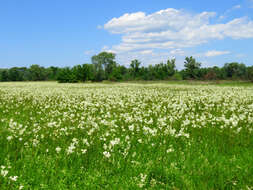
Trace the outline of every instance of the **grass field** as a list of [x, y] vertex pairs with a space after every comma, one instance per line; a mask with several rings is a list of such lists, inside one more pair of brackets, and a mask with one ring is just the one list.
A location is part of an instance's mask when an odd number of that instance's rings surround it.
[[0, 83], [0, 190], [21, 189], [113, 189], [237, 189], [253, 189], [253, 84], [228, 84], [222, 85], [162, 83], [136, 84], [132, 83], [92, 84], [59, 84], [51, 82], [28, 83]]

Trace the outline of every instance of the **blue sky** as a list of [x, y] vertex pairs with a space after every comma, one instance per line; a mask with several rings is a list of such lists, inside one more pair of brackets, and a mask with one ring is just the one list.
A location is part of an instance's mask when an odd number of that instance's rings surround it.
[[38, 64], [42, 66], [72, 66], [77, 64], [90, 63], [90, 57], [102, 51], [110, 51], [116, 53], [118, 63], [128, 66], [132, 59], [138, 59], [145, 65], [159, 63], [169, 58], [176, 57], [178, 69], [182, 68], [184, 57], [192, 55], [205, 66], [221, 66], [226, 62], [238, 61], [253, 66], [253, 0], [232, 0], [228, 1], [214, 0], [209, 1], [193, 0], [189, 1], [173, 0], [127, 0], [109, 0], [105, 1], [97, 0], [90, 1], [78, 0], [71, 1], [67, 0], [1, 0], [0, 5], [0, 68], [28, 66]]

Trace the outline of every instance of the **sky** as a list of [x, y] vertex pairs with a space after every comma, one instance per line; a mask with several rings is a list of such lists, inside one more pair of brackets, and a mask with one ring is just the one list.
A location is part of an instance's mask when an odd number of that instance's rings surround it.
[[228, 62], [241, 62], [247, 65], [253, 65], [253, 0], [193, 0], [189, 1], [183, 0], [106, 0], [95, 0], [91, 1], [79, 0], [0, 0], [0, 68], [20, 67], [38, 64], [45, 67], [54, 66], [63, 67], [86, 63], [91, 63], [91, 57], [103, 51], [115, 52], [117, 62], [122, 65], [128, 66], [133, 59], [139, 59], [143, 66], [164, 62], [168, 59], [176, 58], [176, 65], [178, 69], [182, 69], [184, 64], [184, 57], [193, 56], [197, 61], [201, 62], [203, 67], [222, 66]]

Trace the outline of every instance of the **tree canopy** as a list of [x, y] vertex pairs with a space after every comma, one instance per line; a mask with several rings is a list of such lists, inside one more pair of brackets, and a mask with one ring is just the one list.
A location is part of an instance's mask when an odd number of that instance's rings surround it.
[[235, 62], [225, 63], [223, 67], [217, 67], [217, 66], [205, 68], [201, 67], [201, 63], [191, 56], [192, 57], [186, 57], [184, 63], [184, 68], [180, 72], [176, 68], [176, 59], [167, 59], [166, 63], [160, 63], [153, 65], [144, 66], [139, 60], [135, 59], [130, 62], [128, 67], [121, 65], [116, 62], [116, 54], [109, 52], [102, 52], [91, 57], [91, 64], [87, 63], [80, 65], [76, 65], [72, 67], [68, 67], [62, 68], [53, 66], [46, 68], [36, 64], [32, 65], [28, 68], [24, 67], [15, 67], [7, 69], [0, 69], [0, 81], [37, 81], [56, 80], [60, 82], [68, 82], [70, 83], [92, 81], [97, 82], [105, 80], [116, 81], [143, 80], [180, 80], [184, 79], [199, 80], [219, 80], [232, 79], [249, 80], [253, 81], [253, 67], [248, 67], [244, 64]]

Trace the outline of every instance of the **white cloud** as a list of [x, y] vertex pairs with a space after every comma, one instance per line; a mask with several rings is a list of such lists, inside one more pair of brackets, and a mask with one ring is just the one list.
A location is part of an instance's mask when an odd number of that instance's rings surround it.
[[246, 55], [242, 53], [239, 53], [234, 56], [237, 58], [242, 58], [246, 56]]
[[88, 50], [83, 53], [88, 56], [89, 55], [91, 55], [95, 53], [95, 51], [93, 50]]
[[102, 51], [108, 51], [109, 49], [109, 47], [107, 46], [103, 46]]
[[220, 20], [225, 19], [230, 13], [234, 11], [242, 8], [242, 6], [240, 5], [236, 5], [231, 8], [225, 11], [224, 14], [219, 17]]
[[[120, 55], [126, 53], [130, 55], [131, 53], [134, 55], [138, 52], [142, 52], [141, 54], [150, 57], [154, 55], [151, 53], [144, 53], [152, 50], [153, 53], [155, 50], [160, 51], [164, 51], [170, 49], [170, 53], [166, 53], [169, 55], [183, 55], [183, 48], [190, 47], [194, 47], [202, 44], [207, 43], [211, 40], [218, 40], [226, 38], [238, 39], [247, 38], [253, 38], [253, 21], [246, 17], [237, 18], [224, 23], [219, 23], [218, 19], [215, 12], [204, 12], [196, 14], [185, 12], [187, 11], [168, 8], [170, 9], [161, 10], [151, 14], [147, 14], [143, 12], [129, 13], [125, 14], [120, 17], [111, 19], [104, 26], [105, 29], [114, 34], [121, 34], [122, 36], [121, 43], [113, 46], [106, 48]], [[231, 9], [239, 9], [241, 5], [236, 5]]]
[[145, 54], [152, 55], [153, 51], [151, 50], [143, 50], [145, 51], [140, 51], [140, 54], [147, 55]]
[[241, 7], [241, 5], [236, 5], [231, 9], [235, 10], [236, 9], [240, 9]]
[[228, 51], [222, 51], [210, 50], [212, 51], [207, 51], [204, 55], [207, 57], [211, 57], [223, 55], [230, 54], [230, 52]]
[[184, 51], [181, 49], [173, 49], [175, 50], [171, 50], [170, 53], [172, 55], [178, 55], [182, 56], [185, 55], [185, 51]]
[[197, 15], [193, 15], [180, 10], [170, 8], [168, 9], [162, 10], [149, 15], [147, 15], [143, 12], [140, 12], [129, 14], [128, 13], [118, 18], [114, 18], [105, 24], [104, 27], [107, 31], [108, 30], [113, 33], [118, 33], [123, 34], [121, 33], [138, 32], [149, 32], [149, 33], [161, 31], [165, 31], [171, 29], [175, 30], [179, 30], [185, 27], [185, 24], [192, 27], [198, 27], [204, 24], [208, 23], [209, 18], [215, 16], [216, 13], [212, 12], [204, 12]]
[[98, 24], [97, 29], [103, 29], [103, 26], [99, 25]]

